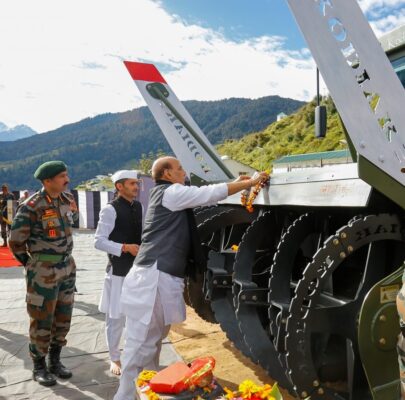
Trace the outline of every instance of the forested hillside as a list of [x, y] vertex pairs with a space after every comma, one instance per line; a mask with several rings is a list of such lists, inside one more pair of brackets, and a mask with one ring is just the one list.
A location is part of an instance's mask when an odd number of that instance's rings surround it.
[[[64, 126], [56, 130], [13, 142], [4, 142], [0, 147], [0, 182], [8, 182], [13, 189], [33, 189], [39, 186], [33, 177], [33, 172], [40, 163], [53, 159], [61, 159], [68, 164], [72, 182], [72, 186], [100, 174], [107, 174], [117, 169], [136, 164], [144, 154], [155, 153], [160, 150], [171, 152], [166, 141], [146, 106], [128, 112], [102, 115]], [[185, 106], [212, 143], [217, 144], [229, 138], [239, 138], [251, 132], [260, 131], [276, 120], [277, 114], [281, 112], [290, 114], [305, 103], [296, 100], [281, 98], [277, 96], [270, 96], [254, 100], [235, 98], [217, 101], [185, 101]]]
[[345, 148], [345, 144], [341, 142], [344, 136], [339, 120], [338, 114], [331, 98], [324, 98], [323, 103], [327, 108], [328, 114], [327, 133], [326, 138], [322, 139], [315, 138], [314, 133], [314, 112], [316, 104], [315, 101], [309, 103], [305, 105], [297, 112], [281, 120], [270, 125], [265, 129], [256, 133], [250, 134], [239, 140], [229, 139], [217, 147], [220, 154], [229, 156], [234, 159], [258, 169], [268, 168], [274, 160], [285, 155], [327, 151]]

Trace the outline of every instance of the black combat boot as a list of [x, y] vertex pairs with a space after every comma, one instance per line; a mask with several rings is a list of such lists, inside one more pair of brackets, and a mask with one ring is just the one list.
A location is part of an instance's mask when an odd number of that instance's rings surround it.
[[43, 358], [34, 359], [33, 379], [43, 386], [52, 386], [56, 384], [57, 383], [55, 377], [49, 372], [48, 371], [46, 365], [45, 357], [41, 357]]
[[60, 360], [60, 355], [62, 347], [57, 345], [51, 345], [49, 351], [49, 371], [58, 377], [62, 379], [67, 379], [71, 377], [72, 377], [72, 372], [63, 365]]

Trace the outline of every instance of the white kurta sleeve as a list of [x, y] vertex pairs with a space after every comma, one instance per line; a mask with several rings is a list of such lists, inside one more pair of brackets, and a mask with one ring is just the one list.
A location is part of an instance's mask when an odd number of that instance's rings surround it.
[[113, 206], [109, 205], [109, 204], [101, 209], [99, 216], [99, 220], [97, 228], [95, 233], [94, 244], [95, 248], [99, 250], [104, 251], [110, 254], [117, 256], [121, 256], [122, 247], [122, 243], [115, 242], [108, 239], [110, 234], [113, 230], [115, 225], [116, 216], [116, 212]]
[[228, 188], [226, 183], [219, 183], [221, 184], [216, 184], [199, 187], [193, 186], [186, 186], [179, 184], [173, 184], [165, 190], [162, 201], [162, 205], [172, 211], [178, 211], [190, 208], [194, 208], [199, 206], [203, 206], [217, 203], [219, 201], [225, 199], [228, 195]]

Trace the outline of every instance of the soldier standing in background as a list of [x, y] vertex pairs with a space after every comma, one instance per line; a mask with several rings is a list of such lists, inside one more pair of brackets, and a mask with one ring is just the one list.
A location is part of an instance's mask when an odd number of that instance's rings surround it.
[[23, 192], [23, 196], [21, 196], [18, 200], [18, 205], [20, 206], [24, 201], [28, 199], [29, 195], [29, 191], [28, 190], [24, 190]]
[[[71, 194], [65, 191], [69, 181], [66, 165], [60, 161], [50, 161], [39, 166], [33, 176], [43, 182], [43, 188], [25, 201], [20, 207], [12, 224], [9, 245], [15, 256], [24, 266], [27, 289], [26, 301], [30, 322], [29, 337], [30, 335], [29, 351], [34, 364], [33, 377], [40, 385], [51, 386], [56, 384], [55, 376], [66, 379], [71, 377], [72, 373], [60, 361], [61, 347], [66, 345], [66, 336], [69, 331], [73, 307], [76, 272], [76, 266], [71, 254], [73, 246], [72, 233], [72, 226], [77, 216], [77, 207]], [[49, 370], [46, 364], [45, 357], [49, 353]]]
[[111, 178], [117, 191], [117, 195], [115, 199], [101, 209], [94, 244], [97, 249], [104, 251], [108, 254], [108, 262], [102, 295], [100, 301], [99, 310], [105, 314], [106, 330], [106, 337], [110, 358], [110, 371], [117, 376], [121, 374], [120, 352], [119, 345], [125, 323], [125, 316], [120, 313], [120, 299], [123, 281], [132, 266], [141, 241], [142, 225], [142, 204], [135, 200], [138, 193], [138, 175], [136, 171], [126, 170], [121, 170], [114, 173]]
[[2, 247], [7, 247], [7, 237], [10, 229], [10, 225], [3, 219], [8, 217], [7, 216], [7, 204], [8, 200], [14, 200], [14, 196], [8, 189], [8, 185], [3, 183], [2, 188], [2, 192], [0, 195], [0, 216], [1, 230], [1, 234], [3, 241]]

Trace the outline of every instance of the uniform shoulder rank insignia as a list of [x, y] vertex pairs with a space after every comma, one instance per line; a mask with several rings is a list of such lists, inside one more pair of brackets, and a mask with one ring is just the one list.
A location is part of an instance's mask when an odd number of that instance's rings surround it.
[[62, 192], [60, 197], [61, 197], [62, 200], [64, 200], [69, 203], [74, 200], [74, 197], [71, 193], [67, 192]]
[[26, 204], [30, 207], [34, 207], [38, 202], [40, 198], [40, 196], [38, 192], [34, 194], [26, 200]]

